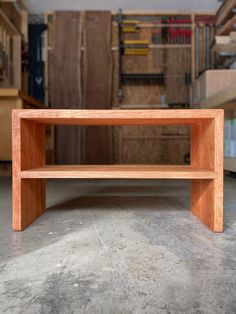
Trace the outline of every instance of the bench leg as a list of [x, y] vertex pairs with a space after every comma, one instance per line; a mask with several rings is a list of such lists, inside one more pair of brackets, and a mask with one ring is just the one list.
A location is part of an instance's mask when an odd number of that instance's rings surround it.
[[203, 223], [214, 232], [223, 232], [223, 179], [222, 182], [218, 178], [213, 180], [192, 180], [191, 185], [191, 210], [194, 215]]
[[201, 169], [206, 169], [214, 171], [216, 175], [214, 179], [208, 180], [192, 180], [191, 187], [191, 208], [192, 212], [196, 217], [210, 228], [214, 232], [223, 232], [223, 128], [224, 130], [223, 123], [224, 123], [223, 116], [223, 112], [219, 112], [216, 118], [200, 122], [192, 125], [191, 140], [191, 165]]
[[36, 168], [45, 165], [45, 126], [33, 121], [21, 119], [17, 112], [13, 112], [12, 118], [13, 150], [13, 211], [12, 224], [14, 230], [19, 231], [23, 230], [45, 211], [45, 179], [21, 179], [21, 171], [32, 168]]
[[21, 179], [13, 176], [13, 230], [18, 231], [22, 231], [27, 227], [45, 211], [45, 179]]

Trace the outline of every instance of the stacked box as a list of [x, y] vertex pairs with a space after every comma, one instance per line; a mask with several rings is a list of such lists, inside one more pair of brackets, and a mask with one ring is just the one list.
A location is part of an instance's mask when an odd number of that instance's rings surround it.
[[236, 157], [236, 118], [232, 119], [230, 119], [225, 121], [224, 128], [224, 153], [225, 157]]

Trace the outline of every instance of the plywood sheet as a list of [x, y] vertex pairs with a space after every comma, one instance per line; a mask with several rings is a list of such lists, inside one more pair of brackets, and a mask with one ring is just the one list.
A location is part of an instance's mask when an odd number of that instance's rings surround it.
[[190, 129], [186, 126], [144, 126], [125, 126], [115, 127], [114, 138], [114, 157], [115, 163], [122, 164], [175, 164], [184, 164], [185, 160], [185, 156], [190, 152], [189, 137]]

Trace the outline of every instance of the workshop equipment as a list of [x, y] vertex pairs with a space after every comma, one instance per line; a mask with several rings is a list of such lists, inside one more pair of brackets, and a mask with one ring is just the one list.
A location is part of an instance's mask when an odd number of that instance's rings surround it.
[[148, 45], [148, 41], [144, 40], [125, 40], [122, 46], [122, 53], [125, 55], [139, 55], [144, 56], [148, 55], [149, 46]]
[[123, 20], [122, 25], [123, 23], [122, 28], [122, 32], [125, 33], [131, 33], [139, 31], [140, 27], [138, 25], [139, 21], [133, 20]]
[[164, 85], [165, 81], [164, 74], [162, 73], [123, 73], [122, 76], [122, 81], [123, 85], [134, 85], [132, 86], [139, 85]]

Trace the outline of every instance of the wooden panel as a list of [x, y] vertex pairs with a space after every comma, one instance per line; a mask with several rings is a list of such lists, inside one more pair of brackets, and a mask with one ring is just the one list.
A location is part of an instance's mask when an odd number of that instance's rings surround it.
[[[52, 48], [49, 65], [50, 77], [50, 102], [52, 108], [81, 108], [81, 56], [82, 22], [81, 13], [77, 12], [65, 12], [55, 12], [53, 23], [53, 35]], [[81, 162], [81, 138], [80, 127], [76, 126], [68, 128], [61, 126], [56, 128], [55, 133], [55, 137], [56, 141], [55, 146], [56, 163], [63, 163], [72, 164]]]
[[111, 13], [107, 11], [89, 11], [85, 12], [84, 33], [84, 74], [83, 78], [84, 82], [83, 89], [83, 107], [87, 109], [108, 109], [111, 105], [111, 88], [112, 84], [111, 79], [112, 70], [111, 47]]
[[79, 12], [62, 12], [55, 12], [53, 32], [52, 55], [51, 61], [52, 63], [51, 100], [51, 104], [53, 108], [60, 106], [60, 108], [69, 108], [73, 107], [78, 108], [81, 101], [81, 73], [80, 69], [81, 51], [81, 16]]
[[184, 164], [185, 160], [184, 159], [185, 155], [189, 153], [189, 139], [182, 139], [166, 137], [160, 138], [156, 138], [149, 138], [123, 139], [119, 153], [119, 163], [125, 163], [158, 164]]
[[[111, 13], [107, 11], [90, 11], [85, 12], [84, 33], [83, 76], [83, 108], [90, 109], [107, 109], [111, 108], [112, 78], [112, 67], [111, 44]], [[83, 163], [88, 164], [106, 164], [111, 162], [111, 130], [107, 127], [87, 127], [83, 129]]]
[[137, 164], [185, 164], [185, 156], [190, 152], [189, 143], [189, 127], [183, 126], [152, 126], [142, 125], [140, 126], [130, 126], [114, 127], [114, 157], [115, 163], [121, 163], [128, 164], [132, 163]]
[[215, 169], [214, 164], [215, 154], [214, 131], [214, 121], [212, 120], [210, 121], [197, 123], [196, 125], [192, 126], [191, 139], [191, 164], [195, 166], [200, 166], [200, 165], [208, 169], [214, 170]]
[[158, 138], [144, 138], [139, 137], [135, 138], [124, 138], [120, 139], [119, 156], [118, 163], [137, 164], [161, 164], [162, 162], [161, 140], [157, 137]]
[[[219, 70], [208, 70], [197, 79], [195, 81], [192, 85], [193, 91], [193, 96], [192, 100], [194, 105], [198, 104], [199, 105], [202, 101], [203, 109], [207, 102], [209, 106], [213, 106], [215, 101], [214, 102], [214, 98], [218, 104], [223, 98], [222, 97], [223, 93], [227, 92], [227, 88], [228, 89], [233, 91], [232, 86], [236, 84], [236, 70], [221, 69]], [[214, 94], [218, 95], [215, 98]], [[206, 98], [210, 97], [209, 100]], [[221, 92], [222, 94], [217, 94]]]
[[82, 159], [81, 152], [81, 146], [82, 142], [81, 135], [81, 127], [77, 126], [78, 125], [75, 125], [71, 126], [56, 126], [55, 129], [55, 163], [58, 164], [77, 164], [81, 163], [81, 157]]
[[20, 180], [20, 171], [34, 167], [44, 166], [45, 162], [45, 126], [41, 124], [37, 124], [30, 121], [22, 120], [13, 112], [12, 121], [13, 131], [12, 129], [13, 136], [13, 173], [13, 230], [22, 230], [32, 222], [39, 216], [40, 216], [45, 209], [45, 180]]
[[185, 156], [189, 154], [190, 150], [190, 142], [188, 137], [183, 138], [179, 137], [173, 138], [169, 137], [166, 139], [162, 139], [161, 144], [162, 157], [162, 161], [160, 161], [164, 164], [184, 164], [186, 163], [185, 158]]
[[198, 167], [202, 167], [206, 169], [210, 169], [218, 173], [216, 179], [207, 181], [200, 180], [192, 181], [191, 188], [191, 209], [194, 215], [195, 215], [212, 230], [215, 232], [223, 232], [223, 122], [223, 110], [212, 122], [202, 122], [193, 126], [192, 125], [191, 158], [191, 165]]
[[13, 209], [13, 230], [18, 231], [22, 231], [28, 226], [45, 211], [46, 206], [45, 181], [44, 179], [29, 179], [23, 180], [17, 177], [13, 177], [13, 205], [12, 203]]
[[195, 109], [190, 110], [186, 109], [168, 110], [91, 110], [55, 110], [39, 109], [37, 110], [14, 110], [21, 119], [28, 119], [47, 124], [58, 124], [73, 125], [77, 124], [86, 125], [140, 125], [144, 124], [151, 125], [176, 125], [180, 124], [185, 125], [199, 122], [199, 119], [204, 120], [214, 119], [220, 113], [224, 110], [217, 109], [213, 110]]
[[[31, 121], [27, 120], [21, 120], [20, 130], [19, 131], [21, 134], [21, 140], [20, 144], [21, 146], [20, 165], [21, 170], [29, 169], [30, 168], [40, 166], [45, 164], [45, 125], [41, 124], [32, 123]], [[13, 155], [14, 157], [16, 153], [14, 149]], [[14, 175], [14, 168], [13, 173]]]
[[104, 178], [109, 179], [107, 178], [138, 179], [146, 179], [144, 178], [155, 179], [159, 178], [166, 179], [174, 178], [181, 179], [211, 179], [216, 177], [216, 173], [213, 171], [206, 170], [195, 167], [189, 166], [175, 166], [167, 165], [169, 166], [145, 165], [112, 165], [96, 166], [92, 165], [72, 166], [68, 165], [66, 166], [46, 166], [34, 169], [26, 170], [21, 172], [21, 178]]
[[217, 92], [222, 90], [233, 84], [236, 84], [236, 70], [208, 70], [210, 71], [206, 71], [206, 89], [205, 98], [209, 97]]

